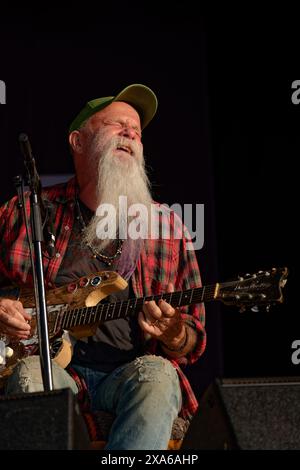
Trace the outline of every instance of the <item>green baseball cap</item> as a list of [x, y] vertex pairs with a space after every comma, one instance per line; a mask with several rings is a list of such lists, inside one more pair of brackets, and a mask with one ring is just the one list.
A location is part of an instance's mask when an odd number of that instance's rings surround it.
[[75, 130], [80, 129], [89, 118], [96, 113], [112, 103], [112, 102], [119, 101], [125, 102], [131, 105], [139, 113], [141, 121], [141, 128], [143, 129], [147, 126], [154, 116], [156, 112], [158, 104], [157, 98], [153, 91], [145, 85], [139, 84], [132, 84], [123, 89], [120, 93], [115, 96], [111, 96], [99, 98], [87, 102], [84, 108], [79, 113], [73, 121], [69, 129], [70, 134]]

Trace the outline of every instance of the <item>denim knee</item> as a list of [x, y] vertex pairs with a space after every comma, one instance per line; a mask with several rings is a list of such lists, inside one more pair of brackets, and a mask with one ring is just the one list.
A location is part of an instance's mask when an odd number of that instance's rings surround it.
[[[39, 356], [29, 356], [29, 357], [22, 359], [14, 369], [13, 374], [8, 379], [6, 386], [6, 394], [17, 393], [25, 393], [40, 392], [44, 390]], [[78, 394], [78, 389], [76, 383], [66, 371], [54, 362], [52, 362], [53, 383], [54, 389], [71, 388], [74, 394]]]
[[[162, 402], [171, 400], [176, 403], [179, 411], [181, 407], [181, 393], [179, 381], [177, 373], [175, 369], [169, 361], [160, 356], [150, 355], [146, 355], [136, 359], [134, 362], [134, 366], [137, 373], [137, 380], [139, 384], [138, 388], [146, 386], [148, 393], [159, 396]], [[146, 385], [151, 383], [151, 389]]]
[[167, 360], [160, 356], [150, 355], [146, 355], [138, 358], [134, 362], [134, 364], [138, 370], [139, 382], [161, 382], [169, 379], [176, 382], [177, 380], [177, 373], [171, 363]]

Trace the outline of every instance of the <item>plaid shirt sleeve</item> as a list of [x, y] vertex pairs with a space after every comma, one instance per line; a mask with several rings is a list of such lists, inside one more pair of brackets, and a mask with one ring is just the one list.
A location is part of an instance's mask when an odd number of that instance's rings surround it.
[[[184, 357], [170, 360], [175, 368], [176, 368], [180, 381], [183, 398], [183, 406], [181, 412], [182, 417], [190, 419], [194, 415], [198, 407], [198, 402], [195, 396], [188, 379], [181, 369], [188, 364], [192, 364], [197, 361], [204, 351], [206, 346], [205, 317], [205, 310], [203, 302], [202, 304], [195, 304], [181, 308], [182, 317], [186, 324], [193, 328], [197, 332], [198, 338], [195, 348]], [[192, 248], [192, 243], [190, 235], [188, 231], [176, 214], [174, 214], [175, 225], [174, 232], [176, 233], [176, 226], [180, 230], [179, 237], [182, 231], [182, 237], [178, 239], [178, 245], [175, 250], [173, 258], [172, 269], [172, 277], [175, 290], [186, 290], [201, 287], [201, 277], [195, 252]]]
[[3, 205], [0, 209], [0, 283], [4, 282], [8, 280], [15, 283], [26, 279], [28, 269], [30, 265], [29, 252], [26, 235], [26, 232], [21, 211], [18, 207], [18, 201], [16, 196]]
[[[3, 240], [5, 235], [6, 225], [6, 219], [7, 221], [9, 215], [8, 204], [7, 202], [0, 207], [0, 240], [4, 241]], [[3, 243], [3, 241], [0, 245], [0, 285], [4, 283], [7, 277], [6, 275], [4, 262], [3, 262], [5, 254], [5, 247]]]
[[[33, 282], [30, 254], [22, 210], [18, 206], [18, 200], [16, 196], [0, 207], [0, 284], [9, 284], [32, 286]], [[46, 286], [52, 288], [62, 259], [67, 247], [74, 219], [74, 213], [73, 208], [76, 182], [73, 177], [69, 182], [53, 186], [45, 189], [43, 193], [44, 198], [56, 204], [56, 212], [54, 224], [56, 236], [56, 243], [57, 253], [55, 257], [49, 260], [48, 256], [43, 256], [44, 269]], [[25, 193], [25, 203], [28, 219], [30, 219], [30, 204], [29, 193]]]

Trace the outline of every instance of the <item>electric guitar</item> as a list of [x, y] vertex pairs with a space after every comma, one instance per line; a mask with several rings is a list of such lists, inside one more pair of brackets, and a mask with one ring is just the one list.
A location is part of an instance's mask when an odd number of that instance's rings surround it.
[[[139, 298], [133, 298], [123, 301], [112, 303], [99, 303], [110, 294], [126, 288], [128, 283], [117, 273], [112, 271], [103, 271], [83, 277], [67, 285], [46, 292], [48, 319], [49, 340], [52, 358], [61, 366], [65, 368], [71, 360], [73, 351], [71, 343], [83, 337], [94, 335], [99, 325], [104, 322], [135, 315], [141, 310], [145, 301], [163, 299], [174, 307], [179, 307], [216, 300], [226, 304], [238, 306], [242, 311], [249, 307], [255, 311], [260, 306], [264, 306], [268, 309], [272, 304], [283, 302], [282, 290], [287, 280], [288, 268], [273, 268], [268, 271], [260, 271], [256, 274], [240, 277], [234, 281], [219, 283], [187, 290]], [[0, 297], [21, 301], [25, 309], [31, 316], [31, 335], [30, 339], [18, 341], [12, 341], [5, 337], [0, 335], [0, 339], [5, 346], [5, 354], [0, 365], [0, 379], [10, 375], [14, 366], [23, 358], [38, 352], [38, 342], [35, 299], [33, 290], [11, 287], [4, 289], [0, 289]]]

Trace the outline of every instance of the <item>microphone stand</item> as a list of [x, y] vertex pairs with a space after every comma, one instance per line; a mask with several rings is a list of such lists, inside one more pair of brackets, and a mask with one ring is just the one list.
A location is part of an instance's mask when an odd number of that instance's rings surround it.
[[[27, 134], [22, 134], [18, 137], [25, 160], [25, 165], [27, 173], [28, 184], [31, 192], [30, 197], [31, 231], [32, 237], [27, 229], [27, 233], [31, 256], [36, 306], [36, 313], [39, 342], [40, 360], [44, 391], [53, 391], [53, 386], [52, 367], [49, 343], [47, 313], [46, 300], [44, 284], [44, 278], [42, 254], [43, 230], [41, 212], [41, 184], [35, 166], [35, 161], [32, 155], [29, 140]], [[26, 210], [24, 196], [24, 191], [22, 178], [16, 176], [15, 181], [19, 199], [19, 207], [22, 206], [25, 222], [28, 229]]]

